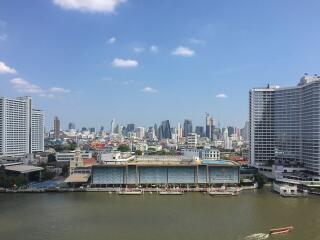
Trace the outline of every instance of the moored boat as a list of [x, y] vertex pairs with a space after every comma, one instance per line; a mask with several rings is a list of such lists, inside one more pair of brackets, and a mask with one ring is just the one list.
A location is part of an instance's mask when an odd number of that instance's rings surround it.
[[159, 194], [162, 195], [181, 195], [184, 193], [181, 191], [160, 191]]
[[208, 191], [208, 194], [212, 196], [238, 196], [239, 194], [239, 192], [235, 191]]
[[270, 229], [270, 233], [271, 235], [282, 234], [290, 232], [293, 228], [293, 226], [287, 226], [289, 227], [277, 228]]

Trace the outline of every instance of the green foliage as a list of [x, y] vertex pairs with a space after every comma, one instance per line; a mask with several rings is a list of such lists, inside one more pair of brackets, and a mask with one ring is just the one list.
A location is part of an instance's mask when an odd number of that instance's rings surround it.
[[64, 164], [62, 168], [62, 172], [61, 175], [65, 177], [67, 177], [69, 174], [69, 164]]
[[48, 163], [52, 163], [56, 162], [56, 158], [54, 154], [49, 154], [48, 157]]
[[176, 152], [174, 151], [169, 151], [161, 150], [159, 151], [151, 151], [150, 150], [149, 155], [169, 155], [173, 156], [171, 155], [176, 155]]
[[54, 178], [55, 174], [54, 172], [51, 172], [46, 169], [42, 172], [42, 180], [44, 181], [49, 180], [53, 178]]
[[135, 155], [142, 155], [142, 151], [140, 150], [136, 150], [135, 153]]
[[55, 177], [55, 173], [48, 170], [50, 169], [47, 168], [47, 164], [43, 163], [41, 163], [40, 166], [41, 167], [44, 169], [41, 173], [41, 180], [45, 180], [43, 181], [49, 180]]
[[128, 145], [124, 144], [120, 144], [117, 149], [118, 151], [123, 152], [129, 152], [130, 151], [130, 147]]
[[266, 183], [266, 179], [265, 176], [264, 176], [260, 173], [259, 172], [254, 175], [255, 180], [258, 184], [258, 188], [260, 189], [263, 188], [264, 184]]
[[21, 174], [17, 176], [7, 176], [7, 174], [5, 172], [5, 168], [6, 167], [2, 166], [0, 168], [0, 187], [3, 188], [8, 188], [19, 187], [17, 188], [27, 185], [28, 182], [26, 177], [25, 176]]
[[77, 144], [74, 142], [70, 142], [65, 145], [65, 150], [69, 150], [72, 151], [76, 149]]

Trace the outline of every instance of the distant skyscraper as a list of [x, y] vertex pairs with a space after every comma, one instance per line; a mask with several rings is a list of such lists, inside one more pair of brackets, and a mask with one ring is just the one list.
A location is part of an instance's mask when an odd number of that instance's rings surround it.
[[110, 130], [110, 134], [113, 135], [115, 133], [115, 129], [116, 125], [115, 119], [112, 119], [111, 124]]
[[223, 134], [224, 148], [227, 149], [232, 149], [232, 142], [229, 137], [228, 128], [224, 128]]
[[235, 131], [234, 127], [230, 126], [228, 128], [228, 134], [229, 138], [233, 133], [234, 135]]
[[145, 129], [142, 127], [137, 127], [135, 130], [137, 138], [142, 139], [144, 138], [145, 134]]
[[58, 117], [56, 116], [54, 119], [54, 137], [55, 139], [59, 139], [60, 137], [60, 121]]
[[154, 125], [155, 136], [158, 138], [159, 138], [159, 132], [156, 122]]
[[212, 140], [213, 139], [214, 125], [214, 121], [212, 117], [207, 113], [206, 112], [206, 117], [205, 132], [205, 136], [210, 139]]
[[303, 76], [298, 86], [294, 87], [279, 88], [278, 86], [269, 86], [266, 88], [255, 88], [250, 91], [249, 120], [250, 118], [250, 160], [251, 164], [257, 167], [269, 166], [274, 163], [280, 163], [289, 165], [293, 165], [301, 162], [308, 171], [320, 175], [320, 153], [319, 155], [320, 143], [320, 77], [316, 76]]
[[204, 127], [202, 126], [196, 126], [195, 131], [195, 133], [199, 135], [201, 137], [205, 136], [204, 135]]
[[171, 139], [172, 137], [170, 124], [169, 120], [164, 120], [166, 121], [163, 121], [159, 128], [159, 138], [162, 139]]
[[186, 137], [190, 134], [188, 133], [192, 133], [193, 132], [192, 121], [188, 119], [185, 119], [184, 122], [184, 130], [183, 128], [184, 137]]
[[15, 99], [0, 97], [0, 156], [20, 156], [34, 152], [44, 151], [44, 113], [40, 110], [32, 109], [32, 101], [31, 97], [22, 97]]
[[135, 129], [135, 124], [131, 123], [132, 124], [127, 124], [126, 132], [133, 132]]
[[70, 131], [71, 130], [75, 130], [75, 123], [71, 122], [68, 124], [68, 130]]
[[183, 130], [180, 122], [178, 122], [177, 127], [177, 138], [182, 138], [183, 136]]

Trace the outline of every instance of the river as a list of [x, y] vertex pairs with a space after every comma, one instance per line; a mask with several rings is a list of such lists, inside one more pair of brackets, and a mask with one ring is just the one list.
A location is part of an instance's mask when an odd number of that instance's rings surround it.
[[178, 239], [185, 240], [240, 240], [253, 233], [267, 233], [273, 227], [294, 226], [294, 230], [288, 234], [281, 236], [271, 236], [267, 239], [292, 240], [320, 240], [320, 197], [314, 196], [298, 199], [290, 198], [283, 198], [267, 189], [244, 192], [235, 197], [214, 197], [198, 193], [190, 193], [179, 196], [162, 196], [147, 193], [141, 196], [120, 196], [115, 194], [101, 193], [80, 193], [0, 194], [0, 238], [4, 240], [18, 239], [29, 240], [120, 240], [130, 239], [135, 240], [174, 240]]

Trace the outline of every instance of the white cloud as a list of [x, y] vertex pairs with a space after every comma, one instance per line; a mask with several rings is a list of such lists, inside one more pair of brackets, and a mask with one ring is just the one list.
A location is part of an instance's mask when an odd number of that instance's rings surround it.
[[49, 89], [49, 92], [56, 93], [70, 93], [70, 90], [59, 87], [53, 87]]
[[134, 47], [133, 51], [134, 49], [134, 52], [139, 53], [143, 52], [145, 49], [144, 48]]
[[227, 95], [223, 93], [220, 93], [216, 95], [216, 98], [227, 98]]
[[159, 52], [159, 47], [155, 45], [151, 45], [149, 49], [151, 52], [155, 53]]
[[43, 90], [37, 85], [32, 84], [25, 80], [21, 78], [15, 78], [10, 81], [14, 88], [18, 91], [24, 93], [31, 93], [38, 94], [42, 94], [46, 91]]
[[0, 41], [4, 41], [7, 40], [7, 34], [0, 34]]
[[201, 45], [205, 45], [206, 43], [206, 41], [204, 40], [194, 38], [190, 38], [189, 41], [191, 43]]
[[159, 92], [155, 89], [151, 87], [148, 86], [140, 90], [147, 93], [155, 93]]
[[187, 47], [181, 46], [178, 47], [174, 50], [172, 51], [172, 55], [182, 56], [185, 57], [189, 57], [194, 55], [195, 53], [195, 52]]
[[15, 69], [8, 66], [4, 63], [5, 62], [0, 61], [0, 74], [5, 74], [7, 73], [12, 74], [16, 74], [17, 72]]
[[70, 93], [70, 90], [58, 87], [53, 87], [48, 90], [45, 90], [43, 89], [39, 86], [31, 83], [21, 78], [15, 78], [10, 81], [14, 89], [21, 93], [34, 94], [38, 95], [40, 97], [54, 98], [55, 97], [54, 93], [57, 94]]
[[59, 6], [64, 9], [71, 10], [76, 10], [84, 12], [101, 12], [112, 13], [115, 11], [116, 7], [122, 3], [126, 2], [126, 0], [53, 0], [53, 3]]
[[116, 38], [114, 37], [110, 37], [112, 38], [108, 39], [107, 43], [110, 44], [112, 44], [116, 42]]
[[139, 61], [129, 59], [125, 59], [115, 58], [112, 63], [112, 64], [114, 67], [123, 68], [132, 68], [137, 67], [139, 63], [137, 62]]

